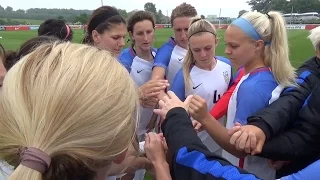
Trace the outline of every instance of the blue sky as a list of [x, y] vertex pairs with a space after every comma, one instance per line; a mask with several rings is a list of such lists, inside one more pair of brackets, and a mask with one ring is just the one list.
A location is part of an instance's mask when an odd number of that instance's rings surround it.
[[[136, 9], [143, 9], [144, 4], [147, 2], [152, 2], [156, 4], [156, 8], [162, 10], [165, 15], [168, 11], [169, 16], [173, 8], [183, 2], [189, 3], [196, 7], [199, 14], [208, 15], [218, 15], [220, 7], [222, 9], [221, 16], [226, 17], [237, 17], [239, 11], [244, 9], [246, 10], [250, 10], [250, 7], [247, 5], [246, 0], [183, 0], [103, 0], [104, 5], [109, 5], [113, 6], [130, 11]], [[92, 0], [88, 1], [80, 0], [1, 0], [0, 5], [5, 7], [10, 5], [14, 10], [18, 9], [39, 8], [62, 8], [85, 9], [89, 9], [93, 10], [101, 5], [101, 0]]]

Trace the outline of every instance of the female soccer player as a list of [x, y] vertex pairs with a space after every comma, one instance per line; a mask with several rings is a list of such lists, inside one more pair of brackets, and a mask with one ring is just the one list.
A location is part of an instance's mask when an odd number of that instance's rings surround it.
[[101, 49], [107, 50], [114, 54], [115, 56], [119, 56], [120, 53], [125, 44], [125, 37], [127, 33], [126, 24], [125, 20], [119, 13], [116, 9], [110, 6], [102, 6], [94, 11], [89, 19], [87, 27], [87, 31], [85, 36], [82, 42], [88, 44], [93, 45]]
[[229, 102], [227, 122], [226, 128], [217, 123], [215, 119], [207, 113], [207, 105], [205, 100], [199, 96], [195, 96], [190, 106], [190, 112], [193, 118], [199, 121], [211, 136], [224, 150], [222, 156], [234, 164], [243, 168], [263, 179], [275, 179], [275, 170], [269, 167], [267, 159], [253, 156], [248, 156], [243, 159], [236, 158], [245, 156], [244, 151], [239, 151], [229, 143], [230, 137], [227, 130], [233, 127], [235, 123], [246, 124], [248, 116], [265, 107], [277, 99], [283, 88], [283, 87], [295, 85], [295, 74], [294, 69], [291, 65], [289, 59], [287, 36], [284, 20], [278, 12], [271, 12], [264, 14], [257, 12], [249, 12], [231, 23], [225, 34], [226, 48], [225, 52], [229, 57], [233, 65], [243, 66], [245, 73], [238, 84]]
[[178, 6], [172, 11], [171, 18], [171, 24], [174, 31], [174, 38], [171, 37], [168, 42], [163, 45], [159, 49], [155, 58], [154, 65], [155, 66], [152, 73], [152, 79], [159, 78], [163, 79], [166, 78], [171, 85], [174, 78], [179, 69], [182, 68], [183, 60], [187, 52], [188, 38], [187, 34], [190, 22], [190, 18], [197, 16], [197, 12], [195, 8], [189, 4], [183, 3]]
[[61, 20], [53, 19], [48, 19], [41, 24], [38, 30], [38, 36], [53, 36], [59, 38], [60, 40], [71, 41], [73, 38], [73, 32], [71, 28], [66, 23]]
[[1, 93], [0, 111], [0, 159], [16, 167], [8, 179], [15, 180], [68, 179], [91, 180], [105, 178], [112, 162], [120, 163], [127, 151], [135, 136], [136, 126], [135, 118], [139, 110], [139, 101], [138, 94], [135, 84], [126, 71], [110, 53], [89, 46], [66, 42], [62, 43], [51, 43], [43, 44], [12, 67], [6, 76], [3, 85], [3, 89]]
[[[154, 17], [152, 13], [147, 11], [137, 11], [132, 15], [128, 18], [127, 25], [127, 29], [129, 33], [132, 44], [129, 48], [123, 50], [119, 58], [120, 62], [128, 69], [132, 78], [139, 87], [147, 83], [150, 79], [155, 55], [156, 55], [156, 49], [152, 47], [153, 41], [155, 37], [155, 21]], [[141, 111], [139, 123], [137, 131], [138, 138], [139, 142], [144, 141], [144, 134], [149, 130], [148, 127], [151, 117], [153, 113], [153, 107], [144, 107]], [[145, 170], [137, 170], [134, 180], [143, 180], [145, 172]], [[154, 104], [158, 102], [156, 98]]]
[[[116, 9], [110, 6], [102, 6], [94, 11], [91, 16], [89, 20], [87, 28], [87, 32], [84, 39], [83, 38], [83, 43], [89, 44], [102, 49], [107, 50], [113, 54], [114, 56], [119, 57], [121, 51], [125, 44], [125, 37], [127, 33], [127, 29], [125, 20], [119, 13]], [[154, 107], [157, 101], [155, 97], [159, 95], [161, 90], [165, 89], [168, 85], [167, 81], [158, 79], [152, 80], [140, 87], [141, 89], [141, 94], [140, 96], [141, 104], [146, 107]], [[124, 60], [124, 66], [127, 67], [126, 63]]]
[[[208, 111], [213, 107], [228, 88], [232, 78], [232, 71], [231, 64], [228, 59], [221, 57], [215, 57], [215, 51], [218, 41], [216, 31], [213, 25], [209, 22], [200, 18], [194, 18], [191, 23], [188, 32], [188, 37], [189, 45], [187, 54], [184, 60], [183, 68], [177, 73], [172, 85], [171, 86], [171, 90], [183, 101], [190, 94], [194, 95], [196, 94], [207, 100]], [[204, 130], [198, 134], [200, 138], [209, 149], [211, 151], [221, 155], [221, 149]], [[222, 123], [222, 119], [218, 122]]]

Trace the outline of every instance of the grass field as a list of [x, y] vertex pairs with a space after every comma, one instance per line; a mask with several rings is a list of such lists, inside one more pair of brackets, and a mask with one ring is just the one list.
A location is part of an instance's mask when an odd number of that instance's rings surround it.
[[[295, 67], [299, 66], [301, 63], [314, 54], [313, 48], [311, 42], [307, 39], [308, 31], [302, 30], [290, 30], [288, 34], [289, 38], [290, 54], [290, 59], [292, 63]], [[36, 36], [37, 31], [0, 31], [0, 38], [1, 36], [0, 43], [8, 50], [14, 50], [18, 49], [21, 44], [25, 41], [31, 38]], [[156, 36], [154, 46], [158, 48], [165, 42], [167, 41], [172, 34], [172, 29], [156, 29]], [[217, 55], [225, 55], [224, 52], [225, 45], [224, 44], [224, 31], [219, 29], [218, 34], [220, 41], [216, 51]], [[80, 42], [83, 37], [83, 30], [74, 30], [74, 42]]]

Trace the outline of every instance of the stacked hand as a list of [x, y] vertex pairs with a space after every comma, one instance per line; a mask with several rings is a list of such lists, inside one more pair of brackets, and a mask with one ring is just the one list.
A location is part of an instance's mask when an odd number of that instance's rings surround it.
[[154, 80], [150, 80], [146, 83], [144, 84], [140, 87], [141, 91], [140, 100], [143, 107], [155, 107], [159, 100], [158, 98], [159, 94], [163, 91], [168, 87], [169, 87], [169, 84], [167, 80], [160, 80], [156, 79]]
[[164, 120], [168, 112], [169, 111], [174, 108], [179, 107], [180, 107], [184, 108], [187, 112], [189, 108], [189, 105], [193, 97], [192, 95], [188, 96], [184, 102], [181, 101], [172, 91], [168, 91], [167, 96], [164, 96], [162, 101], [161, 99], [159, 102], [160, 109], [154, 109], [154, 113], [155, 113], [161, 116]]
[[239, 150], [245, 151], [247, 153], [253, 155], [261, 153], [264, 144], [266, 139], [266, 137], [264, 133], [261, 129], [257, 127], [252, 125], [248, 125], [242, 126], [238, 123], [237, 122], [233, 128], [229, 130], [229, 135], [231, 136], [230, 141], [231, 144], [235, 145], [235, 147]]

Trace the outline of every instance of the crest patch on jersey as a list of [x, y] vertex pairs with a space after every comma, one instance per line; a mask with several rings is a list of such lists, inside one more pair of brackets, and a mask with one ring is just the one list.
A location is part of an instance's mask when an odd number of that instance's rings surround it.
[[228, 71], [224, 71], [223, 73], [224, 79], [227, 85], [228, 83], [229, 85], [230, 77]]

